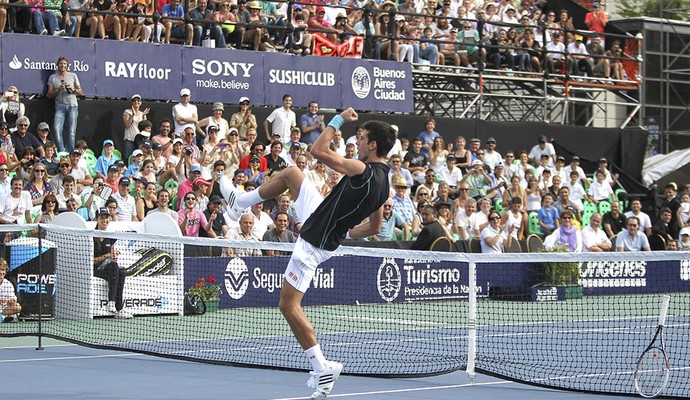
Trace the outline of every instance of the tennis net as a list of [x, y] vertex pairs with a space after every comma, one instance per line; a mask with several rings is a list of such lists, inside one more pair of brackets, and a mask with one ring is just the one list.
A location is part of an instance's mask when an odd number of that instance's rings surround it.
[[[690, 350], [690, 253], [602, 254], [510, 254], [495, 256], [476, 254], [422, 252], [342, 246], [332, 259], [320, 266], [304, 299], [304, 309], [313, 322], [326, 357], [344, 362], [345, 373], [382, 376], [419, 376], [465, 370], [472, 376], [477, 372], [542, 386], [605, 393], [635, 393], [633, 376], [636, 360], [651, 340], [655, 330], [661, 296], [669, 293], [672, 297], [666, 331], [666, 347], [671, 360], [671, 380], [664, 394], [676, 398], [690, 398]], [[24, 322], [0, 324], [0, 336], [40, 334], [81, 344], [212, 363], [305, 370], [310, 366], [277, 308], [283, 273], [292, 247], [288, 244], [193, 238], [156, 234], [165, 231], [160, 225], [120, 226], [118, 233], [43, 224], [36, 236], [8, 240], [2, 248], [26, 318]], [[130, 319], [113, 318], [108, 309], [108, 287], [105, 280], [94, 276], [94, 238], [110, 238], [118, 252], [118, 267], [127, 271], [123, 294], [125, 310], [135, 316]], [[190, 303], [187, 293], [214, 292], [214, 285], [220, 290], [219, 302], [206, 301], [204, 315]]]

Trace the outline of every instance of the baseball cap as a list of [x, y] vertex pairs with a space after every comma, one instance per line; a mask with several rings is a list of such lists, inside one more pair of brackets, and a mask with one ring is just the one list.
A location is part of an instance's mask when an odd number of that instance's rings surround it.
[[302, 6], [298, 4], [294, 6], [293, 9], [294, 10], [302, 10]]
[[475, 142], [481, 142], [479, 138], [472, 138], [471, 140], [470, 138], [470, 143]]
[[325, 8], [322, 6], [318, 6], [316, 9], [316, 13], [323, 12], [325, 12]]
[[172, 143], [173, 143], [173, 145], [177, 144], [178, 143], [184, 144], [182, 143], [184, 143], [182, 139], [180, 138], [175, 138]]
[[451, 28], [450, 32], [454, 32], [455, 33], [459, 32], [457, 28], [453, 27], [454, 28]]
[[191, 91], [187, 88], [183, 88], [182, 90], [181, 88], [180, 95], [181, 97], [186, 95], [189, 96], [191, 95]]
[[131, 100], [133, 100], [137, 98], [141, 100], [143, 98], [138, 94], [134, 94], [133, 96], [132, 94]]
[[253, 161], [260, 161], [260, 158], [255, 155], [254, 155], [250, 158], [250, 162]]
[[483, 162], [480, 160], [475, 160], [472, 162], [472, 166], [481, 165], [483, 165]]
[[679, 236], [686, 235], [690, 235], [690, 227], [685, 227], [681, 229], [679, 234], [681, 235]]
[[151, 148], [152, 146], [152, 145], [151, 141], [147, 140], [142, 143], [142, 146]]
[[[241, 103], [245, 102], [250, 103], [250, 99], [248, 97], [244, 96], [239, 99], [239, 103]], [[301, 9], [301, 6], [300, 7]]]
[[496, 141], [494, 137], [489, 137], [488, 139], [487, 137], [486, 143], [496, 143]]
[[581, 35], [574, 35], [575, 42], [576, 41], [581, 41], [583, 40], [583, 36]]
[[142, 183], [145, 187], [148, 183], [148, 182], [144, 177], [140, 176], [133, 176], [133, 179], [136, 181]]
[[110, 215], [109, 209], [104, 207], [100, 208], [99, 208], [96, 213], [96, 216], [99, 217], [103, 215]]
[[301, 149], [301, 147], [298, 143], [294, 143], [291, 145], [291, 149]]
[[561, 161], [565, 162], [565, 158], [562, 156], [558, 156], [557, 159], [557, 161]]
[[114, 165], [119, 166], [117, 167], [122, 167], [126, 165], [124, 161], [122, 160], [118, 160], [116, 161], [115, 161]]
[[139, 132], [139, 135], [141, 135], [145, 137], [145, 138], [149, 138], [151, 136], [151, 132], [144, 130], [143, 130]]
[[597, 2], [593, 2], [592, 5], [593, 8], [597, 8], [601, 5]]
[[119, 167], [115, 164], [113, 164], [109, 166], [108, 169], [109, 173], [111, 171], [119, 171]]
[[199, 165], [194, 165], [190, 168], [190, 172], [194, 172], [201, 173], [201, 169]]
[[456, 158], [453, 154], [449, 154], [446, 158], [446, 161], [451, 160], [456, 160]]
[[580, 160], [579, 156], [573, 156], [571, 160], [572, 161], [580, 161]]
[[193, 183], [194, 186], [207, 185], [207, 186], [210, 185], [210, 182], [203, 178], [199, 177], [194, 180]]
[[599, 159], [599, 163], [608, 163], [607, 159], [603, 157]]
[[209, 203], [222, 203], [222, 200], [220, 196], [216, 195], [212, 195], [209, 199]]
[[112, 140], [108, 139], [107, 139], [103, 141], [102, 147], [104, 147], [108, 145], [114, 146], [114, 142]]
[[159, 143], [155, 142], [153, 143], [152, 144], [152, 149], [155, 150], [162, 150], [162, 145]]
[[143, 155], [143, 152], [141, 150], [137, 149], [132, 152], [132, 157], [134, 157], [138, 156]]
[[219, 131], [219, 127], [216, 125], [209, 125], [207, 129], [208, 132], [213, 131], [217, 131], [215, 132]]
[[496, 163], [494, 167], [495, 168], [499, 168], [499, 167], [503, 168], [504, 166], [503, 162], [500, 161]]
[[119, 181], [119, 185], [130, 185], [130, 179], [127, 177], [122, 177]]
[[395, 21], [404, 21], [405, 19], [405, 17], [404, 16], [400, 14], [396, 14], [394, 18]]
[[230, 128], [228, 134], [228, 135], [232, 135], [233, 133], [238, 135], [239, 134], [237, 129], [235, 128]]
[[71, 154], [77, 154], [81, 156], [82, 153], [81, 152], [78, 148], [74, 148], [70, 153]]
[[61, 157], [59, 160], [59, 164], [66, 163], [70, 164], [71, 162], [69, 158], [70, 157]]
[[50, 129], [48, 124], [46, 122], [42, 122], [38, 124], [37, 130], [48, 130]]

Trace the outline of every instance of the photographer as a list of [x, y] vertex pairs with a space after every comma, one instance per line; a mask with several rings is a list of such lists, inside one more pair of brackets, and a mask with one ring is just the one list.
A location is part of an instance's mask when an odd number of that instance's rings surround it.
[[25, 105], [20, 102], [18, 90], [15, 86], [9, 86], [9, 87], [2, 97], [2, 101], [0, 104], [0, 113], [2, 116], [2, 121], [6, 123], [12, 133], [16, 130], [16, 122], [18, 118], [24, 116], [25, 112]]
[[21, 178], [24, 181], [28, 181], [31, 175], [31, 170], [35, 162], [35, 150], [31, 147], [27, 147], [22, 152], [18, 154], [20, 157], [17, 163], [15, 163], [9, 166], [9, 172], [15, 172], [17, 177]]
[[486, 196], [487, 192], [487, 186], [491, 184], [492, 180], [486, 173], [484, 170], [483, 162], [480, 160], [476, 160], [472, 162], [472, 166], [468, 172], [460, 182], [465, 183], [469, 186], [469, 196], [477, 200]]

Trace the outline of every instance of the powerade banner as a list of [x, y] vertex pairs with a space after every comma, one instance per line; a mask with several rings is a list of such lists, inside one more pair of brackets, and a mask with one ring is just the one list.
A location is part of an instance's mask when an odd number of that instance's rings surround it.
[[[332, 258], [318, 267], [309, 289], [309, 295], [304, 297], [304, 305], [319, 305], [429, 301], [467, 298], [469, 290], [467, 264], [431, 260], [374, 258], [354, 256], [341, 256]], [[225, 257], [220, 258], [185, 258], [184, 288], [188, 289], [195, 285], [200, 277], [213, 276], [221, 285], [221, 294], [220, 308], [257, 307], [276, 307], [283, 282], [283, 273], [289, 257]], [[486, 296], [488, 288], [482, 285], [476, 289], [479, 296]]]
[[146, 100], [178, 100], [180, 88], [187, 87], [192, 91], [192, 101], [237, 103], [240, 97], [248, 96], [254, 104], [281, 105], [284, 93], [293, 94], [294, 106], [303, 107], [314, 99], [324, 108], [344, 108], [352, 106], [360, 110], [395, 112], [413, 112], [411, 64], [393, 62], [331, 57], [302, 57], [296, 55], [177, 46], [32, 35], [4, 34], [0, 36], [1, 86], [17, 85], [23, 94], [45, 93], [47, 79], [55, 71], [57, 58], [64, 54], [69, 60], [69, 70], [78, 74], [85, 96], [129, 97], [136, 92]]

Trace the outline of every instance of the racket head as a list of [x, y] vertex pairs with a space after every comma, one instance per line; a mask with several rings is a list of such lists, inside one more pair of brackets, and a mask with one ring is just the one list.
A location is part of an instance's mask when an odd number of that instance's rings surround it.
[[634, 381], [637, 392], [643, 397], [648, 398], [652, 398], [657, 396], [662, 393], [668, 384], [670, 372], [669, 361], [665, 350], [660, 347], [653, 346], [646, 349], [638, 359], [634, 375]]

